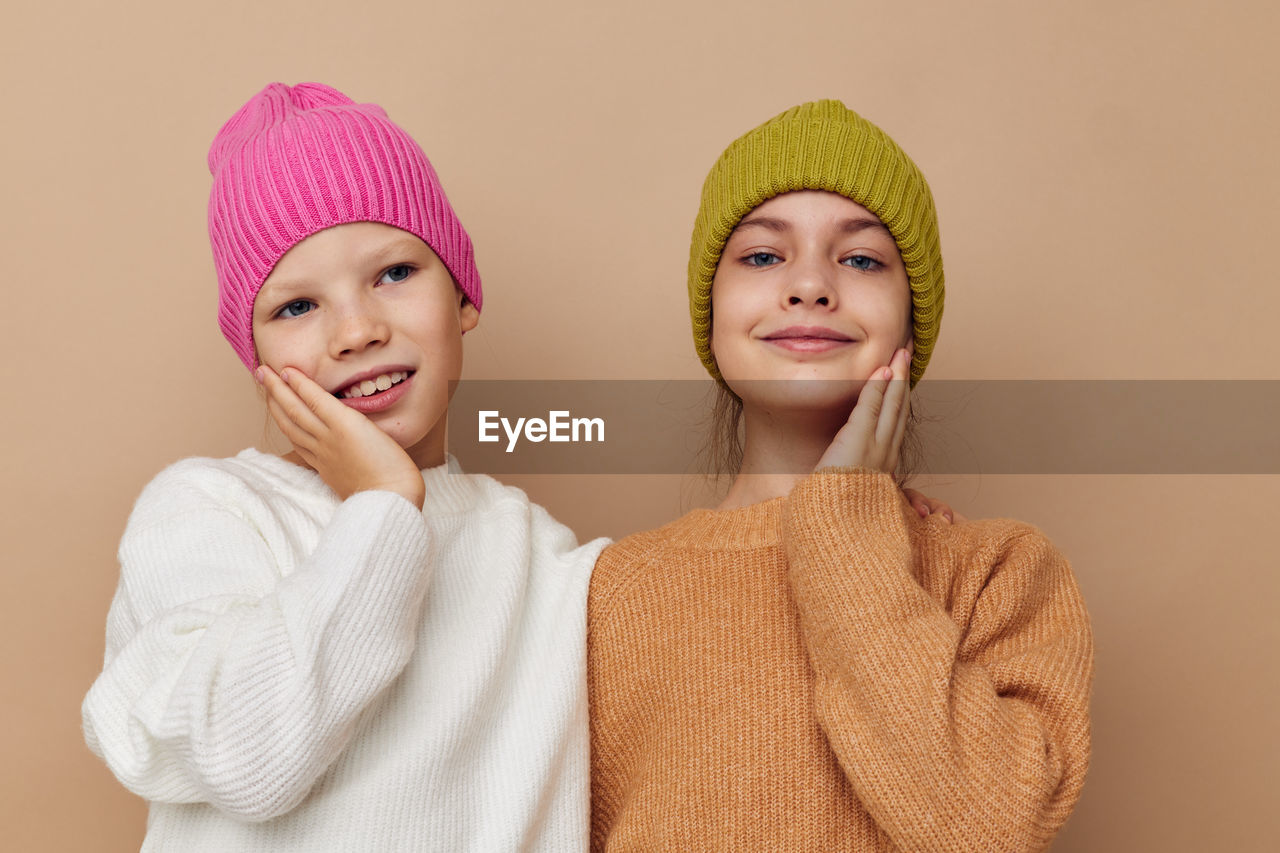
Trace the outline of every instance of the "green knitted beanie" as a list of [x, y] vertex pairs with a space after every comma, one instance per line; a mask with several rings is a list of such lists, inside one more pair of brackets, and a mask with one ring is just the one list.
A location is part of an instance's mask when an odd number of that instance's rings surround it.
[[694, 339], [700, 359], [714, 378], [723, 381], [710, 348], [711, 287], [725, 244], [739, 221], [750, 211], [772, 197], [794, 190], [824, 190], [844, 195], [874, 213], [892, 233], [904, 262], [912, 293], [914, 353], [911, 369], [912, 386], [921, 378], [933, 352], [943, 311], [944, 279], [937, 219], [932, 194], [920, 170], [886, 133], [836, 100], [821, 100], [791, 108], [734, 141], [719, 158], [706, 179], [692, 236], [688, 283]]

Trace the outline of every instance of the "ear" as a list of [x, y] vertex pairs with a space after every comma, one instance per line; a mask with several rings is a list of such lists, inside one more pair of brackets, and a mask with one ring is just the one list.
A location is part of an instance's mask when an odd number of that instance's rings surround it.
[[472, 302], [463, 294], [459, 293], [460, 300], [459, 315], [461, 331], [463, 334], [474, 329], [478, 325], [479, 314], [478, 310]]

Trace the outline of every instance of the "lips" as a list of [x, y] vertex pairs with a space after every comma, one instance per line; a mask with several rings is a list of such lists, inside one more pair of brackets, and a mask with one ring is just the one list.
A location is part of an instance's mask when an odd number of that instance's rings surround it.
[[843, 347], [856, 342], [855, 339], [846, 334], [827, 327], [815, 326], [791, 326], [763, 335], [761, 339], [772, 345], [794, 352], [823, 352]]
[[790, 326], [762, 336], [765, 340], [798, 339], [813, 339], [830, 340], [840, 342], [850, 342], [854, 340], [848, 335], [827, 327], [815, 326]]
[[[391, 408], [405, 395], [413, 384], [416, 374], [411, 371], [385, 371], [345, 387], [342, 392], [354, 394], [357, 390], [361, 392], [361, 396], [346, 396], [336, 395], [344, 405], [368, 415], [382, 412]], [[379, 378], [385, 376], [388, 380], [392, 373], [400, 372], [405, 378], [391, 384], [384, 391], [377, 387]], [[375, 386], [372, 394], [363, 394], [363, 384], [371, 381]]]
[[415, 371], [405, 365], [388, 364], [348, 377], [343, 384], [331, 393], [347, 406], [368, 415], [388, 409], [403, 397], [415, 376]]

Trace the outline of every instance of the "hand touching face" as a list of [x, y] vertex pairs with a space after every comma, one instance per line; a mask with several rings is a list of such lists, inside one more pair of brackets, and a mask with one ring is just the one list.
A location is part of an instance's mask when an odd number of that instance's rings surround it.
[[[773, 408], [789, 405], [840, 408], [847, 413], [864, 381], [879, 368], [890, 364], [895, 352], [909, 342], [911, 313], [908, 277], [893, 237], [873, 213], [840, 194], [809, 190], [786, 193], [766, 201], [744, 216], [727, 242], [712, 285], [712, 347], [721, 375], [748, 407], [754, 399]], [[825, 380], [798, 385], [791, 380]]]
[[254, 338], [260, 362], [276, 375], [289, 367], [306, 377], [338, 404], [369, 420], [406, 452], [419, 469], [443, 462], [445, 419], [451, 384], [461, 375], [461, 334], [475, 327], [479, 313], [459, 293], [447, 268], [422, 240], [399, 229], [378, 223], [361, 222], [332, 227], [300, 242], [281, 258], [259, 292], [254, 307]]

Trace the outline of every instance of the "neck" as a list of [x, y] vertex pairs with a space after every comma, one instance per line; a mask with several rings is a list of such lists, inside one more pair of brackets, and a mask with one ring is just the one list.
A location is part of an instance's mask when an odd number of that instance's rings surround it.
[[446, 432], [444, 425], [446, 420], [442, 417], [439, 424], [421, 441], [405, 450], [420, 470], [424, 470], [436, 467], [446, 462], [445, 440]]
[[[426, 470], [444, 464], [447, 458], [445, 447], [447, 430], [445, 418], [441, 418], [439, 423], [419, 442], [405, 449], [409, 457], [420, 470]], [[285, 460], [311, 470], [315, 470], [295, 450], [280, 456]]]
[[788, 494], [799, 481], [813, 471], [837, 433], [847, 420], [847, 413], [813, 412], [770, 412], [744, 407], [744, 444], [742, 465], [719, 509], [735, 509]]

